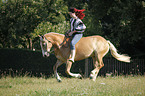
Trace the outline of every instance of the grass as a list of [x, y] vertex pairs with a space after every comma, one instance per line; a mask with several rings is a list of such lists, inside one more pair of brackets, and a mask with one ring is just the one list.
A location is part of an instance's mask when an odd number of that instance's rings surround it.
[[17, 77], [13, 78], [8, 76], [6, 77], [2, 77], [0, 80], [0, 96], [145, 96], [145, 76], [140, 76], [132, 77], [130, 76], [126, 77], [122, 76], [112, 77], [105, 77], [107, 78], [102, 77], [98, 77], [95, 82], [89, 79], [82, 79], [82, 80], [75, 78], [62, 78], [62, 82], [60, 83], [54, 78], [48, 78], [48, 79], [32, 77]]

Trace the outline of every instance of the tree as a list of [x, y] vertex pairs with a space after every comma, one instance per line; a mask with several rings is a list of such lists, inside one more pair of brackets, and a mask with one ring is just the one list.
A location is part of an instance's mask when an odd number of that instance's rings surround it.
[[122, 53], [126, 53], [132, 55], [132, 56], [136, 54], [143, 54], [145, 53], [143, 49], [145, 48], [145, 32], [144, 34], [145, 28], [145, 2], [142, 0], [106, 0], [72, 0], [74, 1], [66, 0], [0, 0], [0, 48], [28, 48], [32, 49], [33, 46], [35, 41], [38, 43], [37, 37], [36, 37], [38, 34], [41, 35], [51, 31], [55, 31], [59, 33], [64, 33], [65, 30], [69, 29], [69, 21], [68, 8], [71, 7], [75, 7], [79, 9], [85, 9], [85, 15], [86, 15], [83, 21], [87, 27], [84, 33], [84, 36], [95, 35], [100, 35], [111, 41], [117, 48]]
[[34, 32], [34, 30], [37, 26], [37, 25], [43, 21], [48, 21], [52, 23], [53, 24], [59, 24], [65, 21], [65, 15], [67, 8], [68, 7], [62, 4], [64, 4], [63, 0], [9, 0], [5, 3], [1, 3], [0, 6], [1, 6], [0, 9], [0, 36], [1, 34], [0, 41], [0, 47], [5, 48], [28, 48], [32, 49], [32, 38], [30, 34]]
[[[145, 27], [144, 23], [145, 23], [144, 17], [145, 13], [145, 9], [143, 3], [143, 1], [135, 0], [130, 0], [126, 1], [118, 1], [114, 2], [113, 6], [109, 8], [108, 12], [107, 12], [106, 16], [103, 17], [101, 21], [102, 21], [103, 25], [104, 35], [116, 44], [123, 53], [127, 53], [131, 55], [140, 54], [145, 52], [140, 50], [143, 49], [138, 47], [135, 45], [139, 45], [137, 43], [145, 41], [145, 37], [144, 30], [145, 32]], [[142, 46], [144, 49], [145, 47], [144, 45], [144, 47]]]

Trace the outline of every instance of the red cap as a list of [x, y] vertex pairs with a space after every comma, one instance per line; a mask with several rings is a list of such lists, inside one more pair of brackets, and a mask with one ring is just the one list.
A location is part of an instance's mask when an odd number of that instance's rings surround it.
[[85, 14], [81, 12], [85, 11], [85, 9], [79, 10], [75, 8], [74, 7], [74, 11], [76, 15], [79, 19], [83, 19], [85, 16]]

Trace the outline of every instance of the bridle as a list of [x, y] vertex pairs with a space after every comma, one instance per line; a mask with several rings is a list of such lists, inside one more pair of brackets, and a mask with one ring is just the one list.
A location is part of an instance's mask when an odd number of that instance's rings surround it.
[[[54, 48], [53, 45], [48, 53], [53, 54], [54, 52]], [[49, 40], [43, 35], [41, 37], [39, 34], [39, 37], [44, 38], [50, 43], [52, 44], [53, 43]]]
[[[65, 34], [65, 38], [64, 41], [58, 46], [62, 46], [64, 44], [66, 44], [65, 46], [64, 47], [68, 48], [69, 46], [67, 43], [66, 45], [67, 42], [70, 41], [68, 40], [72, 38], [69, 36], [68, 37], [68, 33]], [[38, 36], [42, 38], [42, 41], [44, 39], [50, 43], [52, 44], [53, 43], [49, 40], [43, 35], [42, 36], [38, 35]], [[53, 54], [54, 52], [54, 48], [53, 45], [48, 53]]]

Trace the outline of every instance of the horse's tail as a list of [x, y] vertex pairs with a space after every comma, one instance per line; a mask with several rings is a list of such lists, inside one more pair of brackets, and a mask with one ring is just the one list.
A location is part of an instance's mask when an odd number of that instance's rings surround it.
[[112, 56], [118, 60], [121, 61], [130, 63], [128, 62], [130, 62], [130, 58], [132, 58], [126, 55], [123, 55], [122, 53], [122, 55], [117, 53], [117, 50], [113, 44], [109, 41], [107, 41], [109, 45], [109, 47], [111, 51]]

